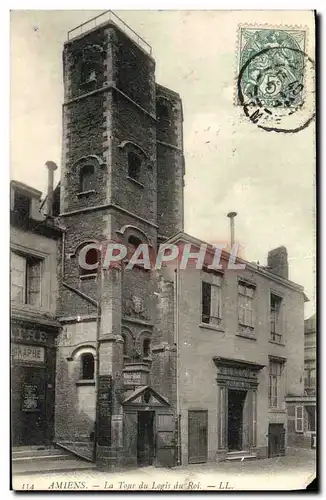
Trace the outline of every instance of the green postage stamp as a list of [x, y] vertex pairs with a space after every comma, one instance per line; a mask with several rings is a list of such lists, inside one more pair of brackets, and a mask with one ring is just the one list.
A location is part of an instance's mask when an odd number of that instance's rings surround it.
[[268, 122], [272, 120], [274, 125], [282, 122], [294, 113], [303, 109], [306, 100], [305, 83], [307, 68], [313, 66], [313, 61], [306, 55], [306, 31], [300, 29], [296, 30], [276, 28], [278, 29], [240, 27], [239, 62], [237, 87], [237, 104], [242, 105], [247, 116], [255, 123], [260, 122], [261, 126], [268, 128]]

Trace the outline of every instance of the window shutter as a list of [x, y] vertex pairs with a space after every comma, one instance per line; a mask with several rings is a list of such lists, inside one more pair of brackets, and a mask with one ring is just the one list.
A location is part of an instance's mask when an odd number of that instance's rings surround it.
[[221, 289], [219, 286], [213, 285], [211, 287], [211, 316], [215, 318], [221, 318]]
[[22, 256], [14, 252], [11, 252], [11, 300], [18, 303], [25, 303], [26, 299], [26, 259]]
[[304, 429], [303, 422], [304, 424], [303, 415], [303, 407], [304, 406], [299, 405], [295, 406], [295, 431], [299, 433], [299, 432], [302, 433]]

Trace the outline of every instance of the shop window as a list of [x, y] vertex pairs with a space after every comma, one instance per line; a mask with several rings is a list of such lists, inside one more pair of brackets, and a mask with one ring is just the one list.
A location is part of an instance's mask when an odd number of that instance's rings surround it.
[[89, 191], [94, 190], [95, 184], [95, 169], [93, 165], [86, 165], [80, 168], [80, 192], [85, 192]]
[[140, 156], [131, 150], [128, 154], [128, 175], [130, 178], [139, 182], [140, 180], [141, 167], [142, 161]]
[[95, 363], [93, 354], [91, 353], [86, 353], [81, 355], [81, 379], [84, 380], [93, 380], [94, 378]]
[[11, 300], [16, 303], [23, 304], [28, 304], [34, 306], [39, 306], [41, 301], [41, 272], [42, 260], [36, 257], [21, 254], [11, 251]]

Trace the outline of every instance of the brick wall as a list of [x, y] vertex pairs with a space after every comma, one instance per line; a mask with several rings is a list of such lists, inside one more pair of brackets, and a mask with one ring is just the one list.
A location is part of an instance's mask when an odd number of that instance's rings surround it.
[[55, 440], [60, 441], [69, 440], [84, 441], [88, 441], [93, 430], [95, 415], [95, 407], [94, 403], [95, 393], [95, 382], [84, 385], [77, 384], [81, 378], [81, 370], [80, 349], [87, 350], [95, 355], [96, 323], [94, 322], [87, 322], [71, 323], [64, 325], [62, 331], [57, 340], [56, 392], [55, 409]]

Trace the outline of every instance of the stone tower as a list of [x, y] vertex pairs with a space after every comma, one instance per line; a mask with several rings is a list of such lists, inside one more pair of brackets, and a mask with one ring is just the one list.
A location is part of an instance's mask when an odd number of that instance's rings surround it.
[[[64, 85], [62, 170], [60, 186], [60, 218], [67, 230], [61, 258], [60, 316], [63, 328], [58, 340], [57, 382], [56, 389], [56, 438], [58, 442], [74, 442], [83, 447], [93, 440], [95, 408], [96, 341], [97, 315], [96, 301], [101, 297], [101, 310], [99, 356], [99, 377], [112, 377], [113, 391], [108, 440], [102, 428], [102, 440], [97, 450], [99, 459], [109, 462], [123, 462], [125, 430], [122, 401], [139, 386], [150, 385], [153, 355], [156, 367], [167, 357], [158, 349], [151, 351], [150, 346], [171, 344], [171, 339], [162, 339], [162, 327], [158, 340], [155, 339], [157, 311], [161, 290], [166, 290], [155, 272], [139, 267], [126, 271], [123, 266], [103, 272], [101, 292], [96, 271], [87, 272], [78, 266], [78, 255], [84, 245], [96, 241], [118, 241], [134, 249], [141, 243], [147, 243], [155, 252], [159, 243], [183, 229], [183, 188], [184, 166], [182, 135], [182, 105], [178, 94], [155, 83], [155, 65], [150, 46], [110, 12], [98, 18], [71, 32], [63, 50]], [[172, 384], [161, 388], [161, 395], [171, 397]], [[96, 263], [98, 257], [90, 252], [87, 257], [89, 263]]]

